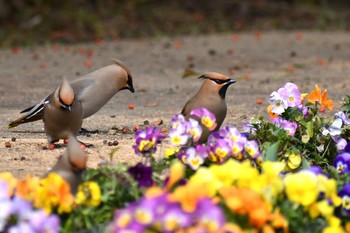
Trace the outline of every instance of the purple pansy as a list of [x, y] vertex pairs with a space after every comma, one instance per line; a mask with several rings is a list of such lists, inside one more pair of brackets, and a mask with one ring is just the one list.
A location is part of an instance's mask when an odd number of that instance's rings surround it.
[[198, 118], [200, 123], [211, 131], [215, 129], [217, 125], [215, 115], [205, 108], [196, 108], [198, 109], [194, 109], [190, 112], [190, 116], [193, 117]]
[[283, 129], [286, 130], [287, 134], [291, 136], [294, 136], [295, 133], [298, 125], [296, 122], [292, 122], [284, 119], [283, 118], [278, 116], [279, 117], [273, 118], [275, 119], [270, 119], [270, 122]]
[[165, 135], [162, 134], [160, 129], [157, 128], [157, 127], [151, 126], [144, 130], [138, 130], [135, 135], [136, 144], [132, 146], [136, 154], [151, 154], [155, 153], [157, 148], [156, 145], [159, 141], [165, 138]]
[[261, 152], [259, 151], [259, 147], [256, 141], [252, 140], [249, 140], [251, 141], [248, 141], [244, 144], [244, 148], [245, 150], [251, 158], [255, 159], [261, 156]]
[[196, 147], [190, 147], [186, 149], [183, 155], [184, 157], [181, 158], [181, 162], [182, 161], [189, 166], [194, 170], [196, 170], [203, 164], [205, 160], [208, 156], [209, 152], [209, 148], [206, 146], [200, 145], [196, 145]]
[[350, 184], [346, 184], [338, 193], [338, 196], [342, 198], [342, 203], [340, 207], [340, 214], [344, 216], [349, 216], [350, 214]]
[[304, 117], [304, 119], [308, 119], [310, 115], [309, 109], [311, 108], [309, 106], [305, 106], [301, 104], [298, 106], [299, 109], [302, 113]]
[[340, 111], [336, 113], [335, 116], [339, 117], [343, 122], [345, 125], [350, 125], [350, 119], [347, 115], [347, 114], [342, 111]]
[[138, 182], [138, 186], [141, 187], [149, 187], [153, 184], [152, 175], [152, 166], [147, 166], [143, 164], [141, 162], [133, 166], [128, 169], [128, 173]]
[[196, 213], [196, 219], [198, 219], [199, 224], [203, 226], [204, 230], [216, 231], [221, 229], [225, 222], [224, 214], [221, 209], [221, 208], [215, 205], [211, 199], [205, 198], [198, 201]]
[[334, 162], [334, 166], [339, 173], [350, 173], [350, 153], [344, 152], [345, 153], [338, 154], [335, 159]]
[[[16, 196], [12, 198], [4, 199], [0, 200], [1, 211], [0, 212], [0, 231], [13, 232], [50, 232], [54, 233], [59, 232], [60, 228], [60, 221], [57, 215], [49, 215], [43, 210], [34, 210], [32, 204], [25, 200]], [[15, 217], [16, 221], [8, 222], [6, 221], [12, 217], [11, 216]]]
[[209, 145], [210, 145], [210, 154], [209, 158], [214, 162], [221, 163], [227, 160], [232, 154], [232, 145], [231, 141], [226, 138], [218, 138], [220, 139], [216, 139], [215, 142], [211, 141]]

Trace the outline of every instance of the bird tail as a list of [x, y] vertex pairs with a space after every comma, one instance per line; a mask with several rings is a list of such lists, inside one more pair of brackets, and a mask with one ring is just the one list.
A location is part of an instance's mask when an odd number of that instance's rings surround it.
[[20, 113], [24, 113], [26, 114], [17, 119], [13, 121], [8, 124], [8, 128], [13, 128], [21, 124], [36, 121], [42, 119], [44, 111], [44, 106], [46, 103], [46, 99], [43, 101], [42, 101], [39, 103], [20, 112]]

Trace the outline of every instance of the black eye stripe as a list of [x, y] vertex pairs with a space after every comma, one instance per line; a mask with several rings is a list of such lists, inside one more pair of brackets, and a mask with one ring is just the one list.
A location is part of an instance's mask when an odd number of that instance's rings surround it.
[[224, 80], [214, 79], [210, 79], [213, 81], [218, 84], [222, 84], [227, 82], [229, 80]]

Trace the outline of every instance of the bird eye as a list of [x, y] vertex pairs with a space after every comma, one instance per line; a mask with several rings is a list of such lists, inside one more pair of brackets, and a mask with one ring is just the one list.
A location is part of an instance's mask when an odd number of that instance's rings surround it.
[[215, 83], [220, 84], [222, 84], [226, 82], [226, 80], [212, 79]]

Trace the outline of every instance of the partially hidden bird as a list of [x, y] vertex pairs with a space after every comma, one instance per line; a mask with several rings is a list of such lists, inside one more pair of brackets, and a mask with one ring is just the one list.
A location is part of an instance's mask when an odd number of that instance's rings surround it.
[[48, 138], [49, 144], [59, 141], [61, 139], [67, 139], [70, 134], [77, 135], [81, 127], [83, 119], [83, 111], [81, 102], [75, 98], [75, 94], [73, 89], [67, 80], [64, 78], [61, 85], [58, 87], [50, 97], [44, 104], [43, 117], [44, 126], [44, 130]]
[[59, 157], [56, 163], [46, 176], [50, 173], [54, 172], [61, 176], [65, 180], [67, 181], [70, 186], [72, 193], [75, 194], [79, 185], [82, 181], [82, 172], [86, 169], [87, 165], [87, 156], [80, 146], [80, 144], [73, 135], [70, 135], [68, 144], [65, 153]]
[[[205, 108], [211, 112], [215, 115], [216, 119], [217, 127], [212, 131], [217, 131], [222, 124], [226, 116], [227, 112], [227, 107], [225, 99], [227, 88], [232, 84], [236, 82], [235, 80], [230, 78], [225, 75], [219, 73], [213, 72], [208, 72], [210, 73], [205, 73], [198, 77], [198, 79], [202, 79], [204, 80], [198, 92], [191, 98], [188, 101], [182, 109], [181, 114], [185, 116], [186, 119], [190, 118], [197, 118], [192, 116], [191, 115], [191, 111], [195, 109], [201, 108]], [[198, 142], [201, 143], [205, 143], [210, 135], [210, 131], [202, 125], [203, 131], [201, 137]]]
[[[134, 93], [133, 80], [130, 71], [126, 65], [117, 59], [113, 59], [114, 64], [103, 67], [95, 71], [70, 82], [70, 84], [74, 91], [75, 99], [81, 103], [83, 111], [83, 118], [86, 118], [94, 114], [98, 111], [117, 93], [122, 90], [126, 89]], [[45, 106], [54, 93], [50, 94], [39, 102], [39, 103], [20, 112], [24, 114], [23, 116], [9, 123], [8, 127], [12, 128], [24, 123], [31, 122], [43, 119]]]

